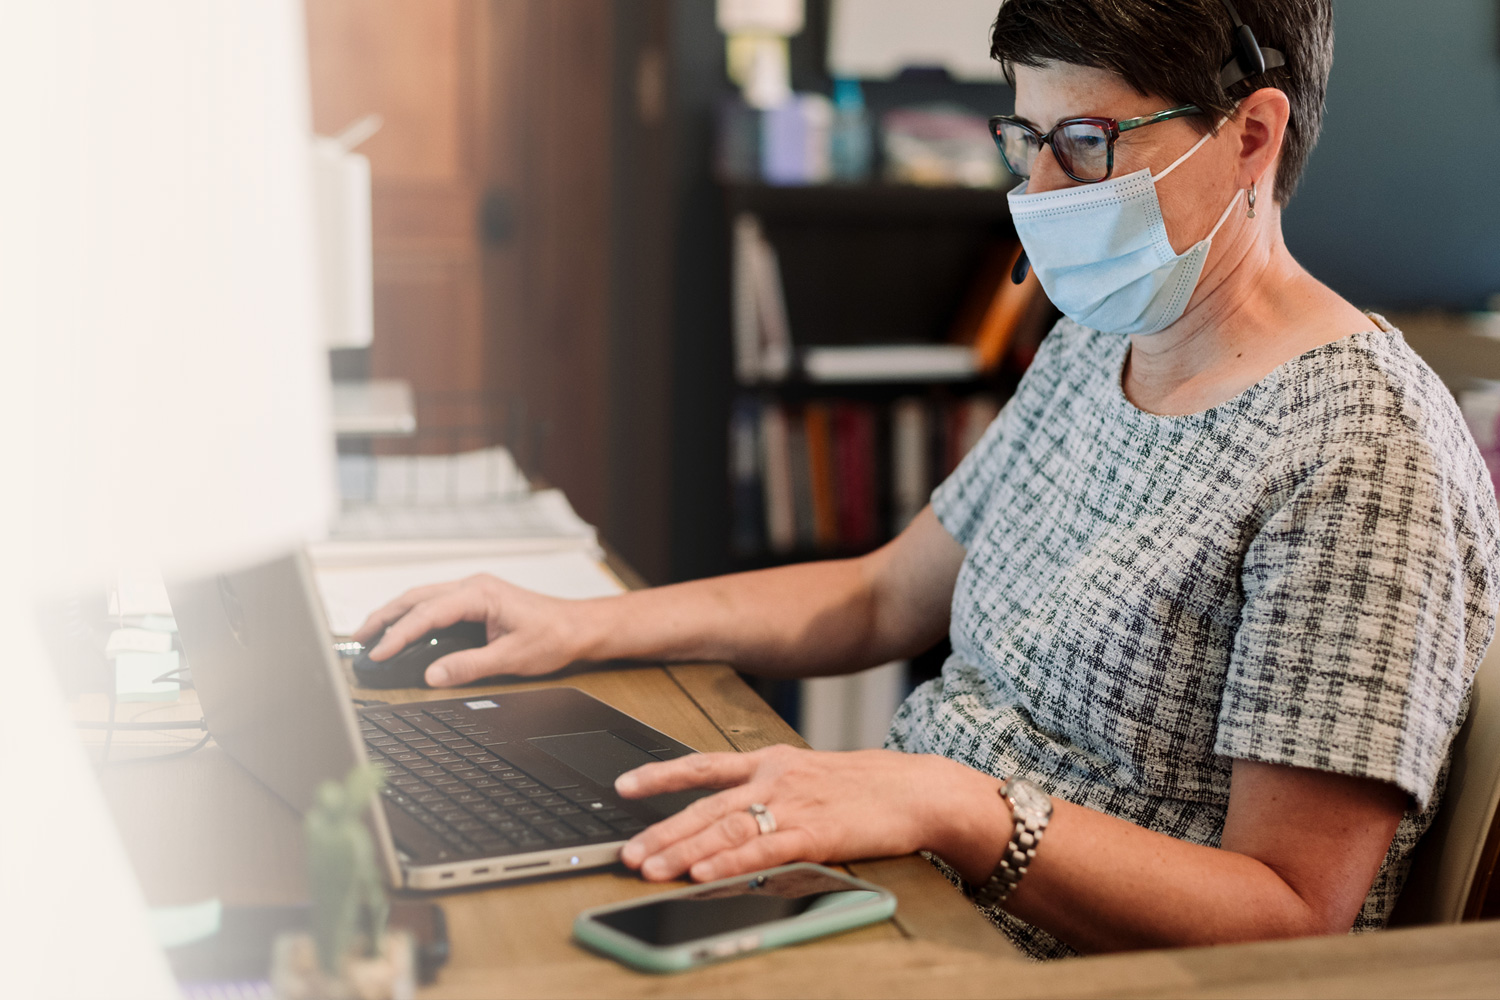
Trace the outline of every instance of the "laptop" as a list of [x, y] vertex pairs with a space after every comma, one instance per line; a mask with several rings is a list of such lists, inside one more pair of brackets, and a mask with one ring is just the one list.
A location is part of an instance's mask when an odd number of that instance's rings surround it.
[[431, 890], [610, 865], [629, 836], [705, 795], [701, 790], [626, 801], [612, 791], [616, 776], [641, 764], [683, 756], [694, 750], [583, 692], [567, 687], [504, 693], [477, 693], [453, 699], [357, 707], [350, 696], [306, 556], [297, 553], [217, 576], [167, 582], [181, 640], [209, 731], [226, 752], [298, 812], [307, 810], [324, 780], [341, 779], [363, 758], [382, 765], [388, 779], [371, 824], [378, 854], [392, 886]]

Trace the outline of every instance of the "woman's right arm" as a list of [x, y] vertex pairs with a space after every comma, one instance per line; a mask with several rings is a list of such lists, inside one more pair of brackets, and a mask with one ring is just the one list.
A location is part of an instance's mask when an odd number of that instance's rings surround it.
[[965, 551], [937, 521], [929, 506], [896, 539], [871, 554], [855, 559], [824, 561], [706, 579], [586, 601], [570, 601], [540, 596], [485, 575], [410, 591], [373, 614], [355, 635], [367, 642], [389, 623], [387, 634], [372, 651], [373, 658], [384, 659], [428, 631], [464, 620], [486, 621], [490, 640], [486, 647], [450, 654], [430, 666], [426, 680], [435, 686], [450, 686], [493, 674], [533, 675], [551, 672], [577, 660], [636, 659], [725, 662], [751, 673], [785, 678], [852, 672], [925, 650], [946, 632], [952, 591]]

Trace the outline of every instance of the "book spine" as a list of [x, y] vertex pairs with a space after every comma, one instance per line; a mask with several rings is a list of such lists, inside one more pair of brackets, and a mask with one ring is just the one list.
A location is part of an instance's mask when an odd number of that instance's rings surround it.
[[805, 418], [789, 417], [787, 422], [795, 528], [796, 544], [805, 550], [817, 548], [818, 539], [812, 468]]
[[875, 547], [881, 542], [880, 496], [880, 483], [884, 480], [877, 475], [877, 416], [873, 407], [866, 405], [856, 407], [853, 414], [854, 450], [854, 473], [857, 483], [857, 494], [859, 501], [857, 505], [858, 527], [855, 544], [862, 549]]
[[761, 323], [758, 306], [758, 242], [760, 227], [755, 217], [748, 213], [739, 213], [733, 223], [731, 276], [732, 288], [732, 332], [734, 344], [735, 374], [740, 384], [752, 384], [761, 377]]
[[790, 372], [792, 363], [792, 346], [790, 328], [778, 257], [774, 247], [766, 237], [762, 226], [757, 225], [754, 235], [754, 273], [760, 352], [758, 367], [761, 377], [773, 380], [785, 379]]
[[756, 400], [747, 398], [737, 402], [731, 418], [730, 443], [732, 521], [731, 548], [737, 555], [753, 555], [763, 550], [765, 521], [760, 436], [761, 408]]
[[784, 412], [779, 406], [767, 404], [760, 411], [763, 498], [767, 541], [772, 551], [780, 554], [789, 553], [795, 548], [797, 535], [792, 479], [788, 422]]
[[826, 550], [837, 548], [840, 543], [836, 475], [834, 466], [830, 409], [826, 403], [814, 402], [805, 406], [805, 420], [808, 461], [811, 478], [811, 494], [814, 519], [814, 536], [816, 547]]
[[930, 454], [927, 408], [923, 400], [914, 396], [896, 400], [892, 409], [892, 481], [893, 511], [892, 534], [898, 534], [908, 526], [927, 502], [931, 487]]
[[836, 519], [838, 536], [846, 546], [857, 547], [863, 545], [863, 530], [861, 522], [861, 508], [866, 498], [858, 467], [856, 413], [852, 404], [840, 403], [832, 407], [830, 416], [836, 489]]

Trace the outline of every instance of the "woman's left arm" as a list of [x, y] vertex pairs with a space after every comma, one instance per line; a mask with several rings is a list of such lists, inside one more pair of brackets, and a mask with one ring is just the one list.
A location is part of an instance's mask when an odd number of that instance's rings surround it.
[[[1221, 848], [1194, 845], [1059, 799], [1032, 865], [1005, 908], [1085, 953], [1348, 932], [1358, 914], [1409, 802], [1405, 793], [1386, 783], [1311, 770], [1236, 760]], [[876, 751], [834, 754], [773, 747], [747, 754], [705, 754], [647, 766], [622, 776], [616, 787], [629, 798], [698, 786], [724, 789], [634, 837], [621, 853], [623, 861], [653, 881], [690, 876], [702, 882], [797, 860], [842, 861], [931, 850], [974, 884], [988, 878], [1009, 838], [1010, 814], [994, 778], [943, 757]], [[763, 836], [747, 806], [763, 802], [778, 821], [777, 831]]]

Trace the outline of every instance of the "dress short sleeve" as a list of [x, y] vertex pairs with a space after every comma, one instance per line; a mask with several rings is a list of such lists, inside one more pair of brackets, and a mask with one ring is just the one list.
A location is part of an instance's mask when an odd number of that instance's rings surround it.
[[1456, 464], [1435, 457], [1431, 447], [1397, 433], [1383, 440], [1374, 434], [1329, 441], [1270, 485], [1285, 494], [1250, 543], [1242, 565], [1243, 607], [1230, 658], [1217, 725], [1215, 752], [1229, 757], [1318, 769], [1390, 782], [1407, 791], [1424, 811], [1434, 795], [1453, 735], [1465, 716], [1469, 684], [1493, 633], [1494, 581], [1490, 578], [1493, 546], [1478, 500], [1489, 484], [1455, 482], [1442, 473]]

